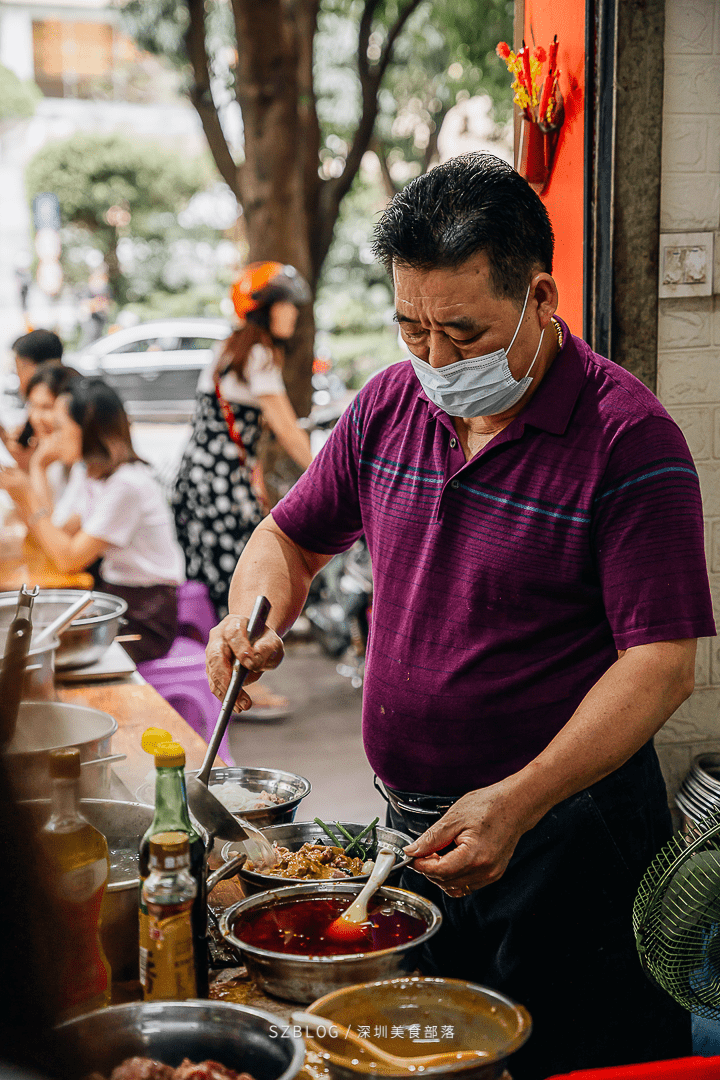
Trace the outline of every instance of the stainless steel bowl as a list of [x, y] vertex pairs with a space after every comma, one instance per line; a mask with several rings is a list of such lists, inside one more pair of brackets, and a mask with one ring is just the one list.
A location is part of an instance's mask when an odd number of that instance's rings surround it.
[[[119, 632], [123, 615], [127, 609], [127, 603], [119, 597], [100, 592], [92, 592], [93, 603], [59, 635], [60, 643], [55, 656], [55, 670], [87, 666], [100, 659]], [[48, 625], [83, 594], [83, 590], [58, 589], [42, 589], [35, 600], [33, 611], [33, 624], [38, 630]], [[13, 619], [17, 605], [17, 593], [0, 593], [0, 627], [9, 627]]]
[[[65, 747], [78, 747], [82, 763], [110, 755], [111, 738], [118, 728], [116, 720], [108, 714], [94, 708], [59, 702], [34, 701], [20, 703], [15, 734], [6, 751], [9, 761], [9, 770], [17, 798], [26, 799], [47, 797], [50, 793], [49, 750]], [[110, 787], [110, 764], [82, 768], [81, 793], [86, 798], [107, 797]]]
[[[25, 669], [22, 693], [22, 700], [36, 700], [55, 701], [57, 697], [54, 678], [55, 656], [59, 643], [58, 638], [54, 637], [48, 641], [42, 643], [38, 646], [34, 646], [32, 638]], [[0, 656], [4, 656], [9, 627], [0, 627]]]
[[[299, 850], [305, 842], [330, 844], [330, 840], [319, 825], [313, 822], [293, 822], [289, 824], [273, 826], [262, 830], [269, 841], [294, 851]], [[243, 891], [248, 895], [271, 889], [307, 884], [309, 879], [291, 878], [248, 871], [244, 867], [236, 871], [243, 883]], [[377, 826], [377, 839], [382, 844], [390, 847], [396, 852], [396, 863], [387, 879], [388, 886], [399, 883], [403, 868], [410, 864], [411, 858], [404, 855], [402, 848], [411, 842], [410, 837], [398, 830]], [[225, 861], [244, 851], [242, 844], [229, 842], [222, 849], [222, 857]], [[362, 832], [365, 826], [355, 823], [340, 822], [353, 837]], [[365, 883], [370, 874], [363, 874], [348, 880]]]
[[285, 1033], [277, 1017], [262, 1010], [227, 1002], [190, 1000], [186, 1001], [130, 1003], [98, 1010], [62, 1024], [58, 1029], [78, 1063], [77, 1075], [97, 1072], [106, 1077], [127, 1058], [134, 1056], [150, 1057], [176, 1068], [186, 1056], [196, 1064], [210, 1058], [237, 1072], [247, 1071], [257, 1080], [292, 1080], [303, 1065], [305, 1054], [303, 1039], [289, 1031]]
[[[154, 808], [137, 803], [99, 799], [82, 799], [81, 806], [82, 815], [103, 834], [107, 840], [110, 853], [110, 877], [101, 907], [100, 937], [115, 980], [137, 980], [139, 971], [138, 918], [139, 865], [137, 861], [140, 840], [153, 820]], [[49, 816], [50, 800], [34, 800], [23, 804], [30, 810], [37, 826], [42, 826]], [[133, 854], [135, 858], [134, 875], [130, 866]]]
[[[526, 1010], [498, 992], [464, 980], [410, 977], [367, 983], [336, 991], [315, 1001], [307, 1011], [358, 1031], [360, 1025], [385, 1028], [389, 1037], [371, 1037], [382, 1049], [406, 1059], [411, 1067], [413, 1056], [467, 1050], [484, 1052], [484, 1056], [473, 1060], [425, 1066], [422, 1073], [427, 1076], [456, 1076], [461, 1080], [496, 1080], [503, 1076], [507, 1058], [524, 1044], [530, 1036], [532, 1023]], [[340, 1038], [331, 1038], [326, 1034], [319, 1040], [308, 1035], [308, 1046], [322, 1055], [333, 1080], [358, 1080], [380, 1074], [391, 1080], [407, 1078], [408, 1072], [388, 1065], [373, 1068], [367, 1055]], [[414, 1042], [417, 1030], [426, 1037], [426, 1026], [431, 1029], [431, 1041]], [[402, 1032], [402, 1037], [392, 1037], [393, 1030]]]
[[[311, 784], [307, 779], [299, 775], [280, 770], [260, 767], [243, 767], [238, 766], [211, 769], [209, 780], [210, 786], [228, 781], [234, 781], [251, 791], [260, 793], [265, 790], [280, 797], [283, 801], [277, 804], [270, 804], [265, 808], [238, 813], [236, 816], [246, 820], [258, 828], [293, 821], [299, 804], [311, 792]], [[140, 802], [155, 804], [154, 778], [146, 781], [137, 788], [136, 796]], [[197, 776], [197, 771], [186, 771], [186, 778]]]
[[220, 928], [224, 937], [241, 952], [248, 971], [259, 988], [280, 998], [307, 1004], [318, 996], [346, 986], [395, 976], [414, 969], [419, 950], [440, 928], [442, 916], [437, 907], [423, 897], [402, 889], [383, 887], [376, 894], [379, 899], [402, 909], [423, 921], [426, 929], [419, 937], [409, 942], [373, 952], [320, 957], [278, 953], [243, 942], [242, 920], [247, 914], [270, 910], [293, 899], [342, 898], [349, 904], [361, 890], [362, 884], [353, 882], [320, 881], [261, 893], [245, 899], [227, 909], [221, 917]]

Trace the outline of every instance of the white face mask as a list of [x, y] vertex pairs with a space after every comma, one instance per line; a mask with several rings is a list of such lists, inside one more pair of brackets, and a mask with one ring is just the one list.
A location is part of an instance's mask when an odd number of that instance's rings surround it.
[[539, 353], [544, 334], [543, 329], [535, 355], [524, 378], [516, 381], [509, 368], [507, 355], [516, 338], [525, 313], [529, 297], [529, 285], [523, 308], [513, 337], [507, 350], [501, 348], [492, 353], [454, 362], [438, 369], [410, 354], [411, 363], [426, 395], [448, 415], [466, 418], [501, 414], [518, 402], [532, 382], [530, 374]]

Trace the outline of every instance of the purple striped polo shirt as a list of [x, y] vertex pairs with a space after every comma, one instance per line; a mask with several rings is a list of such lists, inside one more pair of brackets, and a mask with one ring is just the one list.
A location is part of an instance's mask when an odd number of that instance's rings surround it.
[[594, 353], [563, 324], [564, 345], [527, 407], [468, 463], [449, 418], [425, 396], [408, 360], [376, 374], [360, 392], [309, 469], [272, 513], [278, 526], [299, 545], [321, 554], [344, 551], [364, 532], [371, 552], [375, 590], [363, 702], [363, 739], [369, 762], [383, 781], [401, 790], [456, 795], [494, 782], [522, 768], [550, 742], [622, 649], [657, 641], [714, 635], [715, 629], [704, 555], [702, 510], [697, 474], [683, 434], [652, 393], [628, 371]]

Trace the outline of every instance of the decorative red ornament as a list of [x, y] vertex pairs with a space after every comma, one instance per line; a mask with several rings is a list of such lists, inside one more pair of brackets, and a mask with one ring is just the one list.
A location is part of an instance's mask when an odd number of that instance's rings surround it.
[[544, 63], [547, 57], [546, 50], [541, 46], [537, 46], [533, 53], [534, 58], [540, 63]]
[[522, 60], [525, 86], [531, 105], [535, 103], [533, 84], [530, 61], [530, 52], [523, 40], [523, 46], [519, 54]]
[[498, 57], [506, 61], [510, 55], [511, 50], [506, 42], [499, 42], [496, 48], [496, 53]]

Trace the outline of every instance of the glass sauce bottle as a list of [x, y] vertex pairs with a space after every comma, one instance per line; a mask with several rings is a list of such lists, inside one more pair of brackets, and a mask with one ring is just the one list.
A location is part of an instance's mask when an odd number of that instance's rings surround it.
[[50, 773], [52, 781], [51, 815], [39, 835], [48, 860], [62, 920], [62, 1015], [64, 1019], [109, 1005], [111, 996], [111, 971], [99, 937], [100, 910], [109, 876], [108, 846], [105, 837], [82, 816], [80, 809], [80, 754], [77, 748], [56, 749], [50, 753]]
[[143, 886], [143, 897], [148, 912], [149, 942], [143, 968], [143, 992], [145, 1000], [185, 1000], [197, 996], [191, 911], [197, 891], [197, 884], [189, 872], [190, 855], [188, 836], [182, 832], [166, 832], [153, 835], [149, 842], [149, 875]]
[[[164, 742], [154, 748], [154, 757], [156, 772], [155, 797], [155, 813], [151, 824], [139, 844], [140, 907], [140, 981], [144, 986], [146, 979], [145, 966], [150, 945], [148, 910], [143, 895], [143, 886], [149, 874], [150, 838], [159, 832], [182, 832], [188, 836], [190, 853], [190, 873], [198, 886], [191, 913], [197, 989], [197, 997], [208, 997], [208, 961], [206, 884], [207, 856], [204, 839], [191, 823], [188, 809], [185, 776], [185, 753], [179, 743]], [[142, 743], [147, 748], [145, 738]]]

